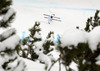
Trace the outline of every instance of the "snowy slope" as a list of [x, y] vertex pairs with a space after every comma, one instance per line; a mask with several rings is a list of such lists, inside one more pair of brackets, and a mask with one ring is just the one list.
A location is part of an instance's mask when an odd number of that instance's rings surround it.
[[[15, 21], [12, 24], [12, 26], [16, 28], [19, 36], [22, 37], [22, 33], [25, 32], [26, 32], [25, 36], [28, 36], [29, 34], [28, 29], [32, 27], [34, 25], [35, 21], [39, 21], [41, 24], [40, 26], [42, 31], [41, 31], [43, 39], [44, 38], [45, 38], [49, 32], [50, 31], [54, 31], [55, 35], [56, 38], [57, 34], [62, 35], [65, 31], [66, 30], [70, 28], [76, 28], [76, 26], [80, 26], [78, 27], [83, 28], [85, 25], [87, 18], [94, 15], [95, 11], [86, 11], [74, 10], [70, 10], [54, 9], [49, 9], [54, 13], [55, 13], [56, 16], [61, 18], [62, 22], [52, 21], [52, 23], [50, 24], [47, 23], [47, 19], [44, 18], [43, 14], [51, 14], [49, 10], [47, 9], [41, 9], [31, 8], [25, 7], [13, 6], [13, 7], [16, 12], [16, 17]], [[26, 62], [28, 71], [44, 71], [44, 65], [39, 63], [34, 62], [26, 59], [22, 59]], [[51, 71], [59, 71], [59, 64], [56, 64], [52, 69]], [[77, 65], [73, 64], [72, 65], [73, 68]], [[66, 68], [62, 67], [62, 71], [66, 70], [64, 69]]]
[[[22, 32], [24, 31], [26, 32], [26, 36], [29, 34], [28, 29], [32, 27], [34, 25], [35, 21], [39, 21], [41, 24], [40, 26], [42, 30], [41, 32], [43, 37], [45, 38], [45, 37], [49, 32], [50, 31], [54, 31], [56, 37], [57, 34], [62, 34], [65, 30], [69, 28], [73, 28], [73, 27], [75, 28], [76, 26], [80, 26], [80, 28], [83, 28], [85, 25], [87, 18], [94, 15], [95, 11], [87, 11], [75, 10], [55, 9], [43, 9], [31, 8], [27, 7], [13, 6], [13, 7], [16, 12], [16, 18], [13, 24], [13, 28], [14, 26], [17, 30], [20, 37], [22, 36]], [[50, 22], [52, 23], [50, 24], [47, 23], [47, 19], [44, 18], [43, 14], [51, 14], [50, 10], [51, 11], [54, 13], [55, 13], [56, 16], [61, 18], [62, 22], [54, 21]]]
[[[43, 64], [37, 63], [39, 62], [34, 62], [30, 60], [23, 58], [19, 58], [21, 59], [25, 62], [26, 66], [26, 71], [45, 71], [45, 65]], [[52, 67], [51, 71], [59, 71], [59, 64], [57, 63]], [[62, 65], [62, 70], [60, 71], [65, 71], [64, 65], [63, 67]]]
[[19, 58], [25, 61], [26, 67], [26, 71], [44, 71], [44, 65], [39, 63], [34, 62], [30, 60], [23, 58]]

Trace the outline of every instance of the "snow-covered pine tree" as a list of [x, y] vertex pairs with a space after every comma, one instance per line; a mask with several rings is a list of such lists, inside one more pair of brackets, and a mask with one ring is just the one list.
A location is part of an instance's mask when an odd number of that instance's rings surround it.
[[49, 52], [53, 51], [55, 45], [54, 38], [54, 32], [47, 33], [49, 34], [47, 35], [46, 39], [42, 40], [40, 32], [41, 30], [39, 26], [41, 24], [39, 22], [35, 22], [35, 24], [30, 30], [29, 28], [30, 34], [28, 37], [24, 38], [24, 39], [20, 44], [19, 50], [18, 53], [21, 57], [27, 58], [33, 61], [37, 60], [38, 61], [41, 63], [45, 64], [47, 68], [46, 69], [50, 68], [52, 60], [53, 62], [54, 60], [54, 59], [52, 55], [53, 54]]
[[12, 21], [15, 15], [15, 11], [11, 8], [10, 7], [11, 3], [12, 5], [12, 0], [0, 0], [0, 15], [2, 18], [0, 21], [0, 27], [6, 27], [10, 26], [10, 24]]
[[99, 14], [99, 10], [97, 10], [94, 16], [95, 17], [91, 17], [87, 19], [86, 26], [84, 29], [85, 31], [89, 32], [95, 28], [95, 27], [100, 25], [100, 19]]
[[54, 32], [49, 31], [51, 32], [49, 33], [48, 34], [43, 44], [43, 52], [44, 54], [48, 54], [50, 52], [54, 50], [52, 49], [54, 48], [50, 47], [55, 45], [54, 38]]
[[[57, 47], [57, 48], [60, 52], [60, 60], [62, 60], [62, 64], [64, 64], [66, 69], [66, 71], [73, 71], [73, 70], [74, 69], [69, 66], [73, 63], [76, 65], [73, 67], [76, 67], [76, 70], [75, 71], [99, 71], [100, 69], [100, 41], [99, 37], [100, 39], [100, 32], [99, 34], [100, 25], [99, 27], [100, 21], [100, 17], [98, 15], [99, 11], [96, 11], [96, 13], [94, 17], [94, 20], [92, 20], [92, 16], [89, 20], [88, 18], [87, 24], [85, 28], [85, 32], [84, 30], [76, 29], [72, 29], [65, 32], [60, 38], [59, 43]], [[92, 29], [88, 28], [90, 27], [91, 24]]]
[[20, 47], [19, 51], [20, 50], [19, 52], [18, 50], [18, 54], [22, 57], [30, 59], [34, 61], [35, 60], [39, 57], [38, 56], [34, 51], [35, 47], [33, 43], [41, 41], [41, 36], [40, 32], [41, 30], [39, 26], [41, 24], [39, 22], [35, 22], [35, 24], [30, 30], [29, 28], [30, 33], [31, 34], [22, 41], [24, 42], [21, 42]]
[[20, 38], [16, 35], [16, 31], [15, 28], [8, 29], [6, 30], [7, 27], [11, 25], [10, 24], [12, 21], [14, 17], [15, 13], [15, 11], [9, 6], [12, 4], [12, 0], [0, 0], [0, 19], [1, 17], [0, 24], [1, 29], [3, 26], [3, 28], [2, 32], [4, 32], [0, 34], [0, 71], [24, 71], [25, 67], [24, 61], [20, 60], [17, 54], [16, 50], [17, 46], [19, 43]]

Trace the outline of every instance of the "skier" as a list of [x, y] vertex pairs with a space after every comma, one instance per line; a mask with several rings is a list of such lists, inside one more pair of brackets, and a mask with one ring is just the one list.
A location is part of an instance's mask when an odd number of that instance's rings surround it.
[[56, 14], [51, 14], [48, 18], [48, 24], [50, 24], [50, 23], [55, 15]]
[[48, 19], [48, 23], [49, 25], [52, 20], [53, 20], [61, 22], [61, 18], [57, 17], [54, 16], [56, 15], [52, 13], [51, 15], [46, 14], [42, 14], [44, 15], [44, 18]]

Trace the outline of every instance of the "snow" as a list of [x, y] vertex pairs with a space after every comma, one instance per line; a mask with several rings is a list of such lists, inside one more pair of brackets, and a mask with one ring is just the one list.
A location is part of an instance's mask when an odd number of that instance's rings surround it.
[[[3, 64], [11, 59], [14, 59], [18, 56], [16, 52], [13, 52], [12, 55], [10, 55], [6, 53], [3, 54], [3, 57], [0, 53], [0, 71], [3, 71], [1, 69], [3, 68], [1, 67]], [[16, 64], [15, 62], [14, 64]], [[5, 70], [4, 69], [4, 71], [5, 71]]]
[[15, 12], [13, 8], [10, 8], [6, 14], [4, 15], [3, 20], [4, 22], [8, 20]]
[[[47, 67], [47, 71], [48, 71], [48, 70], [50, 67], [52, 63], [52, 59], [53, 60], [57, 59], [52, 56], [49, 54], [53, 53], [53, 51], [47, 55], [46, 56], [43, 52], [43, 48], [42, 44], [43, 46], [43, 41], [38, 41], [40, 42], [35, 42], [34, 44], [36, 47], [34, 50], [35, 53], [39, 56], [38, 59], [40, 61], [44, 63], [45, 63], [45, 64]], [[55, 53], [56, 53], [56, 52], [55, 51]], [[49, 55], [51, 56], [48, 56]]]
[[39, 55], [38, 60], [45, 63], [47, 67], [47, 71], [50, 67], [51, 65], [51, 59], [49, 58], [50, 57], [40, 52], [38, 55]]
[[[66, 46], [73, 45], [78, 46], [76, 45], [80, 42], [84, 42], [86, 43], [88, 41], [92, 51], [96, 50], [97, 43], [99, 43], [100, 42], [99, 40], [100, 34], [98, 33], [100, 29], [98, 28], [94, 29], [94, 30], [87, 34], [87, 33], [81, 30], [76, 29], [68, 30], [65, 33], [66, 28], [72, 27], [71, 28], [78, 26], [76, 25], [84, 27], [86, 20], [86, 19], [94, 14], [94, 12], [88, 12], [88, 11], [84, 13], [83, 11], [74, 11], [74, 12], [70, 10], [58, 10], [52, 9], [52, 11], [57, 15], [55, 16], [61, 17], [62, 21], [63, 22], [52, 21], [51, 24], [47, 24], [47, 20], [43, 18], [45, 16], [41, 16], [45, 13], [49, 14], [48, 11], [49, 10], [45, 10], [41, 9], [42, 10], [30, 8], [18, 7], [14, 7], [16, 11], [17, 9], [17, 14], [16, 21], [12, 24], [14, 24], [13, 26], [18, 29], [18, 33], [21, 37], [21, 35], [24, 30], [27, 34], [27, 35], [29, 34], [28, 29], [32, 27], [33, 26], [35, 21], [39, 21], [41, 23], [40, 27], [42, 28], [42, 37], [45, 38], [45, 37], [50, 31], [54, 31], [55, 35], [54, 34], [55, 38], [57, 34], [59, 34], [61, 35], [61, 39], [60, 39], [63, 44], [62, 45], [62, 46]], [[43, 64], [38, 63], [22, 58], [21, 58], [20, 62], [21, 62], [18, 67], [11, 71], [19, 71], [23, 69], [24, 64], [26, 64], [26, 70], [24, 71], [44, 71], [45, 65]], [[0, 51], [2, 51], [6, 49], [6, 48], [11, 49], [15, 49], [15, 47], [19, 42], [20, 38], [16, 35], [14, 35], [10, 37], [9, 38], [2, 42], [0, 42]], [[45, 54], [44, 55], [42, 50], [40, 51], [38, 50], [43, 48], [42, 47], [42, 45], [44, 41], [40, 41], [42, 42], [37, 42], [33, 44], [38, 48], [34, 48], [39, 56], [38, 60], [42, 61], [43, 62], [49, 66], [50, 68], [51, 62], [50, 58], [53, 59]], [[7, 21], [9, 18], [15, 12], [12, 8], [8, 10], [7, 14], [3, 17], [3, 21]], [[14, 58], [18, 55], [15, 53], [13, 54], [16, 56], [11, 56], [6, 55], [5, 58], [1, 58], [3, 57], [0, 55], [0, 64], [4, 64], [2, 63], [12, 58]], [[15, 33], [15, 29], [13, 28], [14, 29], [10, 29], [2, 34], [2, 36], [7, 37], [13, 33], [14, 31]], [[59, 56], [59, 53], [54, 50], [47, 55], [52, 54], [56, 60]], [[76, 71], [78, 71], [77, 68], [77, 66], [73, 61], [70, 66], [72, 68]], [[59, 71], [58, 68], [59, 68], [58, 63], [50, 70], [53, 71]], [[14, 63], [9, 64], [10, 67], [15, 67], [17, 62], [16, 60]], [[35, 36], [37, 37], [41, 37], [36, 33]], [[1, 68], [0, 66], [0, 71], [5, 71]], [[48, 39], [54, 41], [52, 36], [52, 38]], [[62, 71], [65, 71], [63, 66]], [[27, 46], [24, 47], [23, 49], [27, 48]], [[2, 53], [0, 54], [5, 55], [6, 54]], [[32, 40], [34, 39], [29, 38]], [[8, 32], [10, 33], [5, 33]], [[96, 37], [95, 35], [96, 33]], [[97, 63], [99, 63], [98, 61]], [[30, 55], [29, 56], [30, 58]]]
[[95, 63], [99, 65], [100, 65], [100, 60]]
[[97, 58], [96, 56], [96, 60], [100, 60], [100, 54]]
[[19, 55], [21, 56], [23, 52], [21, 51], [19, 51]]
[[2, 58], [1, 54], [0, 56], [0, 66], [4, 64], [2, 63], [4, 63], [6, 59]]
[[18, 32], [18, 34], [21, 38], [22, 34], [22, 32], [25, 31], [26, 33], [25, 37], [26, 36], [30, 35], [29, 34], [29, 33], [28, 29], [32, 27], [35, 23], [35, 21], [41, 22], [40, 23], [40, 27], [42, 31], [41, 32], [43, 38], [45, 38], [45, 37], [50, 31], [54, 31], [54, 36], [56, 37], [58, 33], [60, 35], [64, 33], [64, 31], [68, 28], [76, 28], [74, 27], [79, 26], [81, 28], [85, 27], [85, 24], [88, 17], [93, 16], [95, 12], [93, 11], [80, 11], [74, 10], [76, 11], [72, 10], [67, 10], [63, 9], [65, 10], [59, 9], [50, 9], [54, 14], [55, 12], [55, 16], [60, 17], [62, 21], [63, 22], [54, 21], [50, 22], [52, 23], [50, 24], [47, 23], [47, 19], [45, 19], [43, 14], [47, 14], [49, 15], [51, 14], [48, 9], [42, 9], [32, 8], [17, 6], [13, 6], [13, 7], [16, 12], [16, 18], [12, 26], [16, 28]]
[[100, 36], [99, 29], [100, 31], [100, 26], [99, 26], [95, 28], [88, 34], [88, 40], [90, 49], [93, 51], [97, 49], [96, 46], [97, 48], [98, 43], [100, 43]]
[[28, 51], [27, 50], [24, 51], [27, 55]]
[[36, 49], [40, 49], [41, 48], [42, 50], [42, 46], [44, 42], [44, 40], [36, 42], [33, 44], [38, 48]]
[[70, 29], [66, 31], [65, 31], [63, 35], [62, 35], [60, 40], [62, 44], [63, 47], [72, 45], [77, 46], [78, 43], [86, 43], [87, 41], [87, 33], [84, 31], [77, 29]]
[[52, 60], [57, 60], [59, 57], [60, 53], [58, 52], [56, 52], [58, 51], [54, 49], [54, 50], [50, 52], [47, 54], [51, 59]]
[[96, 64], [100, 65], [100, 55], [97, 57], [96, 58], [97, 61]]
[[23, 58], [19, 58], [21, 59], [25, 62], [26, 66], [26, 71], [46, 71], [44, 70], [45, 66], [44, 64], [37, 63], [30, 60]]
[[60, 40], [62, 44], [63, 47], [72, 45], [77, 46], [78, 43], [87, 43], [88, 41], [89, 47], [92, 51], [93, 51], [97, 49], [97, 45], [100, 43], [100, 38], [99, 40], [100, 36], [100, 33], [98, 33], [100, 29], [100, 26], [99, 26], [95, 28], [90, 32], [88, 33], [84, 31], [77, 29], [72, 29], [65, 31], [63, 35], [62, 35]]
[[[48, 67], [49, 68], [51, 64], [51, 60], [50, 60], [49, 56], [48, 56], [43, 53], [43, 49], [42, 44], [44, 44], [40, 41], [41, 42], [35, 43], [36, 47], [34, 50], [34, 51], [38, 56], [39, 54], [38, 60], [45, 63]], [[39, 46], [36, 45], [37, 43], [38, 45]], [[41, 50], [40, 51], [40, 49], [41, 49]]]
[[28, 49], [28, 46], [26, 45], [21, 45], [22, 49], [22, 50], [27, 49]]
[[0, 51], [4, 51], [6, 49], [15, 49], [15, 48], [19, 43], [20, 39], [18, 35], [12, 35], [12, 36], [0, 43]]
[[0, 68], [0, 71], [5, 71], [4, 68], [3, 70], [1, 66]]
[[24, 71], [25, 70], [25, 66], [23, 65], [25, 65], [23, 60], [18, 61], [20, 62], [18, 66], [16, 68], [15, 66], [15, 70], [14, 68], [13, 71]]
[[14, 33], [16, 32], [15, 28], [10, 28], [12, 29], [7, 29], [5, 32], [1, 33], [1, 35], [0, 36], [4, 38], [6, 38], [10, 36]]
[[36, 38], [41, 38], [41, 36], [39, 32], [36, 32], [34, 36]]
[[87, 60], [83, 60], [82, 63], [84, 64], [86, 61]]
[[2, 20], [3, 16], [4, 15], [0, 16], [0, 20]]
[[28, 58], [31, 58], [31, 54], [28, 54]]
[[35, 40], [31, 37], [29, 37], [30, 42], [31, 41], [33, 41]]
[[73, 69], [74, 71], [78, 71], [78, 65], [74, 62], [72, 61], [69, 67]]
[[9, 63], [7, 68], [11, 68], [13, 71], [13, 68], [17, 66], [18, 60], [17, 59], [13, 62]]
[[[22, 32], [24, 31], [28, 34], [24, 36], [28, 36], [29, 34], [28, 29], [32, 27], [33, 26], [35, 21], [39, 21], [41, 23], [40, 27], [42, 28], [42, 37], [45, 38], [45, 37], [50, 31], [54, 31], [55, 35], [54, 34], [55, 38], [57, 34], [60, 34], [62, 36], [61, 40], [63, 43], [64, 41], [63, 46], [66, 46], [66, 42], [65, 44], [66, 41], [68, 42], [67, 45], [75, 45], [75, 46], [80, 42], [87, 42], [87, 39], [86, 32], [80, 30], [74, 29], [68, 32], [67, 30], [65, 33], [64, 32], [66, 29], [71, 27], [72, 28], [78, 26], [76, 25], [81, 26], [82, 29], [85, 25], [86, 19], [94, 14], [94, 12], [91, 12], [91, 13], [87, 11], [85, 13], [82, 11], [74, 11], [74, 13], [72, 9], [72, 11], [66, 10], [56, 10], [52, 9], [53, 12], [54, 10], [54, 14], [55, 12], [57, 16], [61, 17], [62, 21], [63, 22], [60, 22], [52, 21], [51, 24], [47, 24], [47, 20], [45, 18], [44, 20], [42, 14], [47, 13], [48, 13], [48, 10], [43, 10], [42, 8], [42, 10], [31, 8], [19, 7], [14, 6], [14, 7], [17, 12], [17, 16], [15, 22], [13, 24], [15, 25], [13, 25], [18, 31], [19, 36], [21, 36]], [[25, 59], [22, 58], [22, 60], [24, 60], [27, 66], [26, 65], [26, 70], [29, 71], [44, 71], [44, 69], [45, 65], [43, 64], [38, 63]], [[59, 71], [58, 66], [59, 64], [58, 63], [50, 70], [53, 71]], [[43, 40], [42, 42], [38, 42], [33, 45], [36, 45], [38, 47], [42, 48]], [[40, 53], [40, 57], [41, 61], [43, 61], [45, 57], [45, 55], [41, 54]], [[74, 65], [74, 63], [72, 63], [71, 67], [74, 68], [74, 66], [75, 66], [75, 70], [77, 65], [76, 64]], [[57, 55], [55, 54], [57, 53], [53, 52], [50, 54], [54, 53], [55, 56]], [[65, 71], [63, 66], [62, 71]], [[68, 39], [68, 40], [64, 40], [64, 38]], [[49, 62], [47, 60], [49, 59], [45, 58], [48, 59], [45, 61]], [[68, 41], [69, 39], [70, 41], [69, 43]], [[67, 33], [69, 34], [64, 34], [66, 33]], [[1, 42], [0, 45], [2, 44], [3, 45]], [[24, 63], [20, 64], [23, 65], [23, 64]], [[0, 70], [0, 71], [4, 71], [2, 70]], [[89, 38], [88, 40], [90, 41]], [[14, 41], [13, 43], [15, 43]], [[57, 57], [54, 57], [56, 58], [57, 58]], [[69, 37], [66, 37], [67, 36]], [[75, 40], [72, 40], [73, 39]], [[90, 43], [91, 45], [91, 42]]]
[[[45, 64], [43, 64], [36, 62], [23, 58], [19, 57], [19, 59], [24, 61], [26, 66], [25, 71], [46, 71], [45, 68]], [[59, 66], [58, 61], [51, 69], [50, 71], [59, 71]], [[61, 69], [63, 69], [60, 71], [66, 71], [63, 65], [61, 65]]]

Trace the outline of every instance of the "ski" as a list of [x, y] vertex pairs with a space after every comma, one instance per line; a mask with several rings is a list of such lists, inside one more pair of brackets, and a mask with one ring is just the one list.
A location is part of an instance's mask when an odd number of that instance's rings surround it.
[[44, 14], [42, 15], [49, 16], [51, 15]]
[[60, 21], [61, 23], [61, 20], [57, 19], [53, 19], [51, 20]]
[[[42, 15], [46, 16], [50, 16], [52, 15], [44, 14]], [[54, 17], [56, 16], [52, 17], [54, 18], [61, 19], [58, 17]]]
[[[61, 20], [59, 19], [53, 19], [51, 20], [60, 21], [61, 23]], [[43, 17], [46, 18], [48, 19], [48, 17]]]

